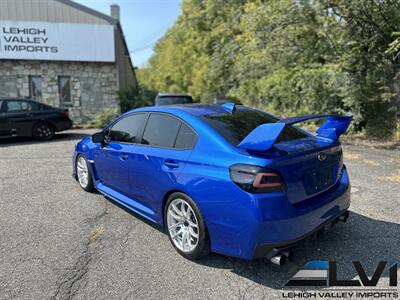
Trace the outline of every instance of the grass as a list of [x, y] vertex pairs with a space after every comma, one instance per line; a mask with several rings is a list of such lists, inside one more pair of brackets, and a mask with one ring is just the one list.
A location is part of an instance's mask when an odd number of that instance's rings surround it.
[[357, 133], [351, 133], [343, 136], [341, 138], [342, 141], [347, 144], [359, 145], [376, 148], [381, 149], [400, 149], [400, 135], [396, 134], [391, 137], [384, 138], [370, 137], [363, 134]]
[[373, 160], [363, 159], [362, 161], [366, 164], [373, 166], [378, 166], [381, 165], [377, 162]]
[[90, 240], [93, 242], [99, 239], [103, 234], [105, 230], [103, 225], [100, 226], [91, 230], [90, 235]]
[[360, 157], [360, 155], [355, 153], [346, 151], [345, 153], [344, 151], [344, 158], [347, 160], [358, 160]]
[[360, 156], [361, 155], [353, 152], [345, 151], [344, 154], [344, 159], [347, 160], [356, 160], [360, 161], [365, 164], [367, 164], [373, 166], [377, 166], [381, 165], [377, 161], [369, 159], [365, 159]]
[[389, 176], [385, 176], [379, 177], [377, 178], [383, 181], [390, 181], [396, 183], [400, 183], [400, 175], [391, 175]]
[[[392, 135], [388, 136], [387, 134], [383, 134], [383, 131], [381, 136], [377, 136], [367, 135], [366, 131], [358, 132], [351, 132], [344, 134], [346, 135], [341, 136], [341, 140], [345, 143], [349, 144], [366, 146], [381, 149], [400, 149], [400, 127]], [[308, 122], [301, 124], [301, 128], [315, 134], [317, 129], [319, 128], [321, 124], [314, 122]], [[375, 130], [375, 132], [379, 132], [379, 130]]]

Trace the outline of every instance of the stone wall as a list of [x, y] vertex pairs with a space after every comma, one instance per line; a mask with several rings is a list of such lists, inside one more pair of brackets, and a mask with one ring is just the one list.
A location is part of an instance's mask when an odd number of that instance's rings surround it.
[[86, 123], [98, 112], [111, 109], [118, 110], [117, 92], [118, 88], [117, 68], [114, 63], [97, 63], [75, 62], [53, 62], [10, 60], [5, 61], [0, 61], [0, 97], [15, 97], [22, 98], [29, 97], [30, 93], [29, 88], [29, 75], [41, 76], [43, 81], [42, 90], [42, 102], [59, 108], [60, 104], [58, 81], [58, 76], [71, 76], [71, 92], [72, 104], [69, 108], [71, 117], [76, 124]]

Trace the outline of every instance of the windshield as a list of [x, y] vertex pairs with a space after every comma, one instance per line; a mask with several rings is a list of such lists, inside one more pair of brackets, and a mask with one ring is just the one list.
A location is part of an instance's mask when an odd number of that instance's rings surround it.
[[[278, 121], [278, 119], [261, 111], [247, 108], [237, 108], [236, 112], [232, 114], [229, 113], [206, 115], [199, 117], [215, 130], [231, 144], [237, 146], [252, 130], [261, 125], [267, 123], [274, 123]], [[285, 126], [276, 143], [294, 140], [308, 137], [307, 134], [293, 126]]]
[[183, 96], [172, 96], [170, 97], [161, 97], [157, 99], [156, 98], [155, 104], [158, 105], [165, 105], [180, 104], [184, 104], [193, 103], [193, 101], [191, 97]]

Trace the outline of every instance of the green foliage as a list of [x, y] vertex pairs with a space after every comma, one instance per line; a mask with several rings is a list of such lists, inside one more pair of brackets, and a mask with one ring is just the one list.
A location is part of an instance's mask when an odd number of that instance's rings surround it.
[[118, 112], [114, 110], [105, 110], [105, 111], [97, 113], [92, 120], [91, 119], [90, 125], [96, 128], [102, 128], [104, 127], [115, 118], [118, 116]]
[[129, 89], [123, 88], [118, 91], [118, 96], [121, 113], [123, 113], [136, 108], [143, 107], [149, 105], [153, 105], [153, 101], [157, 93], [154, 91], [148, 88], [143, 84], [141, 84], [139, 89]]
[[131, 88], [123, 88], [118, 91], [118, 97], [121, 114], [135, 108], [144, 106], [144, 102], [141, 98], [140, 100], [139, 92], [137, 89]]
[[400, 0], [381, 1], [347, 0], [268, 0], [185, 0], [182, 5], [182, 13], [174, 25], [155, 46], [155, 53], [146, 69], [139, 70], [139, 78], [143, 86], [150, 90], [189, 93], [202, 102], [211, 102], [215, 95], [228, 95], [241, 99], [242, 103], [288, 116], [310, 113], [342, 113], [349, 112], [354, 115], [354, 130], [364, 130], [371, 135], [382, 135], [391, 134], [398, 124], [400, 85], [397, 78], [397, 67], [400, 62]]

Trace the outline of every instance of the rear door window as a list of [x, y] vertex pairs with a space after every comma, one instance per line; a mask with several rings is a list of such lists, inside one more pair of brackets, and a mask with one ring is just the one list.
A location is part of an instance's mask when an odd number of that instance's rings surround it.
[[177, 119], [173, 117], [167, 115], [161, 114], [150, 114], [146, 127], [143, 134], [142, 143], [145, 144], [159, 147], [172, 148], [174, 147], [178, 132], [182, 123]]
[[141, 113], [139, 114], [135, 114], [127, 116], [116, 122], [106, 133], [110, 141], [129, 143], [138, 143], [138, 136], [144, 122], [146, 114]]
[[41, 103], [40, 110], [53, 110], [54, 108], [48, 105], [42, 104]]
[[190, 127], [183, 123], [182, 124], [179, 130], [175, 145], [175, 148], [180, 149], [190, 149], [194, 147], [196, 143], [197, 139], [197, 135]]
[[41, 104], [34, 102], [28, 102], [28, 111], [36, 112], [37, 111], [41, 110]]
[[[278, 119], [258, 110], [246, 108], [239, 108], [233, 113], [215, 114], [202, 116], [200, 118], [215, 130], [231, 144], [236, 147], [252, 130], [261, 125], [267, 123], [276, 123]], [[292, 126], [285, 126], [276, 143], [309, 137], [308, 135], [300, 130]]]

